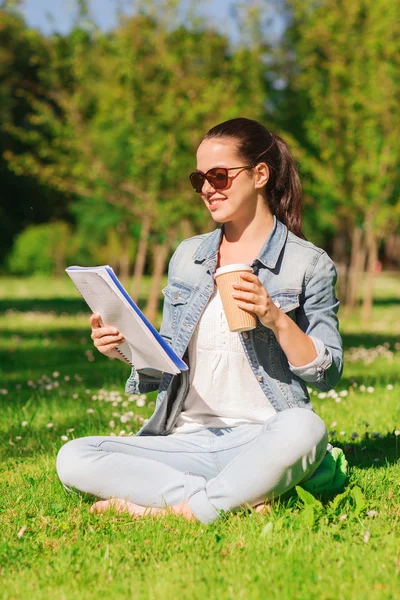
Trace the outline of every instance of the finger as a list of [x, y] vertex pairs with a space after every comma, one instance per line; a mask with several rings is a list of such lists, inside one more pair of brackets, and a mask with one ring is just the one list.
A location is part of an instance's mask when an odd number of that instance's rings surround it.
[[93, 328], [99, 328], [103, 326], [103, 325], [100, 313], [93, 313], [90, 318], [90, 323]]
[[[240, 275], [242, 279], [242, 282], [236, 282], [232, 284], [234, 287], [239, 286], [239, 287], [243, 286], [254, 285], [255, 287], [254, 289], [260, 290], [261, 289], [268, 299], [270, 297], [266, 289], [260, 281], [258, 277], [252, 273], [246, 272], [241, 272]], [[244, 289], [248, 289], [245, 286]]]
[[261, 285], [259, 284], [260, 285], [254, 284], [256, 283], [241, 281], [243, 282], [236, 282], [232, 283], [232, 287], [237, 290], [240, 290], [252, 292], [258, 292], [262, 289], [263, 289]]
[[91, 337], [94, 341], [94, 339], [99, 339], [105, 336], [118, 336], [122, 335], [118, 330], [112, 327], [103, 327], [98, 329], [94, 328], [92, 331]]
[[259, 306], [251, 303], [241, 301], [237, 301], [237, 306], [242, 309], [248, 312], [255, 313], [253, 314], [258, 314], [260, 311]]
[[100, 346], [102, 347], [96, 348], [103, 354], [107, 354], [116, 349], [120, 344], [121, 343], [113, 343], [105, 346]]
[[253, 273], [246, 271], [242, 271], [244, 272], [240, 272], [240, 276], [243, 280], [248, 281], [250, 281], [254, 283], [256, 282], [260, 283], [259, 278]]
[[232, 295], [234, 298], [239, 300], [243, 302], [246, 302], [259, 305], [265, 298], [256, 294], [247, 292], [233, 292]]
[[99, 348], [108, 345], [108, 344], [117, 343], [119, 344], [125, 341], [122, 335], [118, 336], [111, 335], [113, 336], [106, 336], [99, 338], [94, 339], [94, 344], [96, 348]]

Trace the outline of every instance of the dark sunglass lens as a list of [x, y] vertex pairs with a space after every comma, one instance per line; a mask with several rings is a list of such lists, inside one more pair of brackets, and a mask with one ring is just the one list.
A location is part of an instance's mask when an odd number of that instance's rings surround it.
[[202, 189], [204, 181], [204, 177], [201, 173], [195, 172], [189, 176], [193, 189], [198, 193], [200, 193]]
[[227, 187], [228, 177], [228, 173], [226, 169], [222, 168], [215, 168], [208, 171], [207, 176], [212, 186], [216, 189], [223, 189]]

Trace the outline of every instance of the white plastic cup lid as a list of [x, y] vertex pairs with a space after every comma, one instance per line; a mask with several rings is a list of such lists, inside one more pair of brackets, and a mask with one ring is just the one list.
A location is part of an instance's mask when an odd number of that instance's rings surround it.
[[217, 277], [223, 274], [231, 272], [242, 271], [253, 272], [253, 269], [250, 265], [246, 264], [231, 264], [218, 268], [215, 273], [213, 277]]

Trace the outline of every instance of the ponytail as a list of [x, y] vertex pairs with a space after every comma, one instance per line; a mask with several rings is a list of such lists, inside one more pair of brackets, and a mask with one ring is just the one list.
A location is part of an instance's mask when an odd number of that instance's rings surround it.
[[271, 133], [259, 122], [244, 118], [235, 118], [220, 124], [210, 129], [203, 139], [222, 138], [229, 138], [236, 141], [238, 154], [253, 167], [261, 162], [265, 162], [269, 169], [269, 179], [266, 185], [266, 199], [272, 214], [287, 227], [289, 231], [300, 237], [305, 239], [302, 229], [302, 195], [301, 184], [295, 161], [287, 144], [278, 136]]

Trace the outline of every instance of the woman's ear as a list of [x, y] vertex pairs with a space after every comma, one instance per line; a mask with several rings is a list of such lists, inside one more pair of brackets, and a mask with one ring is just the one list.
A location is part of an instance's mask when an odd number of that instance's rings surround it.
[[268, 165], [264, 162], [262, 162], [257, 164], [254, 168], [255, 178], [255, 187], [258, 189], [263, 188], [267, 183], [269, 179], [269, 169]]

